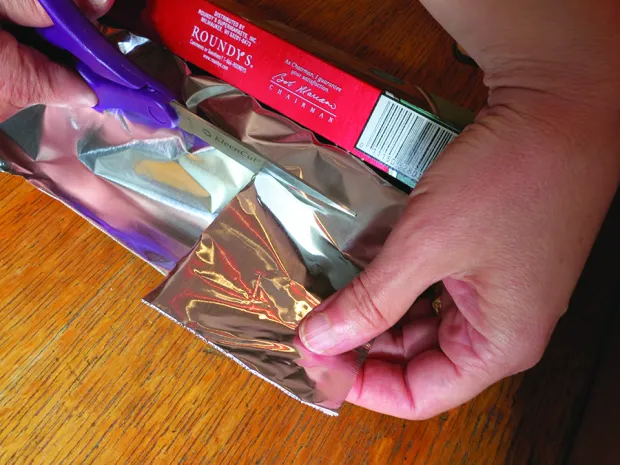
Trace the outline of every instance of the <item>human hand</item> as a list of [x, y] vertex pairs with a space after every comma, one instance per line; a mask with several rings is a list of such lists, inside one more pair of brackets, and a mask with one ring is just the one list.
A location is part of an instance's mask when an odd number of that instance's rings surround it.
[[[557, 321], [566, 310], [572, 292], [620, 180], [620, 28], [620, 4], [615, 0], [593, 3], [583, 0], [468, 1], [424, 0], [425, 6], [482, 67], [490, 93], [488, 104], [472, 126], [456, 139], [426, 174], [411, 195], [407, 211], [376, 260], [347, 287], [309, 315], [300, 325], [300, 338], [314, 352], [329, 355], [342, 353], [376, 338], [370, 354], [347, 400], [378, 412], [411, 419], [426, 419], [467, 401], [498, 380], [531, 367], [540, 360]], [[430, 300], [417, 298], [437, 281], [444, 284], [440, 317], [434, 315]]]
[[[35, 104], [45, 104], [59, 106], [71, 105], [93, 107], [97, 102], [96, 96], [84, 81], [74, 72], [52, 61], [38, 51], [21, 44], [9, 33], [0, 28], [0, 122], [4, 121], [25, 107]], [[35, 27], [51, 26], [52, 22], [37, 0], [0, 0], [0, 21], [9, 21], [22, 26]], [[113, 0], [79, 0], [78, 4], [89, 17], [96, 18], [102, 15], [111, 7]]]

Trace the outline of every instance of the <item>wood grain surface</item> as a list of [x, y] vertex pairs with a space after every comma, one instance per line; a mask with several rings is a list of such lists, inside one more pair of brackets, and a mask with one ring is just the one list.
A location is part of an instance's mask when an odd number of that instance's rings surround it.
[[[0, 464], [150, 463], [298, 463], [531, 464], [562, 463], [569, 456], [601, 353], [620, 284], [619, 266], [620, 202], [615, 205], [585, 271], [567, 316], [561, 321], [543, 361], [535, 369], [497, 384], [468, 404], [426, 422], [407, 422], [346, 405], [335, 420], [301, 405], [211, 350], [201, 341], [142, 303], [140, 299], [161, 282], [162, 276], [60, 204], [16, 178], [0, 174]], [[478, 110], [486, 98], [479, 71], [453, 60], [452, 41], [416, 2], [405, 0], [306, 0], [245, 0], [245, 4], [261, 6], [275, 17], [391, 73], [405, 78], [470, 109]]]
[[618, 457], [618, 440], [620, 429], [617, 420], [620, 416], [620, 371], [618, 362], [620, 358], [620, 311], [617, 311], [610, 327], [610, 335], [607, 339], [607, 344], [604, 355], [600, 361], [596, 376], [591, 385], [590, 394], [579, 430], [575, 440], [568, 465], [586, 465], [595, 464], [599, 465], [616, 464], [620, 461]]

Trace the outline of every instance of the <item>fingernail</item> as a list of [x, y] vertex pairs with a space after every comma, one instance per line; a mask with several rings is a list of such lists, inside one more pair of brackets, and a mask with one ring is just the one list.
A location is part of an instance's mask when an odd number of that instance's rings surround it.
[[301, 323], [299, 334], [304, 345], [310, 350], [317, 353], [333, 348], [335, 344], [334, 344], [330, 330], [331, 326], [328, 316], [323, 313], [315, 313], [311, 315]]
[[92, 5], [98, 7], [105, 5], [108, 1], [109, 0], [89, 0]]
[[97, 96], [93, 93], [89, 93], [79, 97], [75, 102], [77, 106], [88, 107], [93, 107], [97, 105], [98, 101]]
[[85, 95], [85, 96], [56, 102], [50, 102], [46, 104], [54, 107], [65, 108], [91, 108], [97, 105], [98, 101], [96, 97], [90, 96]]

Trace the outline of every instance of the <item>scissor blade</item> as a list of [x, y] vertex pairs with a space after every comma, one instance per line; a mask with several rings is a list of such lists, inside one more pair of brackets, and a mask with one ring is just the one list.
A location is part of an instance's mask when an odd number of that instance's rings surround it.
[[356, 213], [347, 207], [332, 200], [317, 189], [311, 186], [289, 172], [285, 169], [274, 163], [269, 163], [265, 165], [264, 171], [279, 180], [297, 190], [304, 193], [325, 204], [351, 217], [357, 217]]
[[172, 106], [179, 116], [179, 127], [188, 133], [194, 135], [233, 159], [246, 168], [255, 173], [263, 169], [267, 162], [264, 158], [242, 143], [207, 121], [192, 113], [183, 106], [177, 102], [171, 102]]
[[251, 147], [236, 139], [214, 125], [194, 114], [177, 102], [170, 103], [179, 116], [179, 127], [189, 133], [199, 138], [214, 147], [254, 173], [263, 170], [278, 179], [288, 184], [295, 189], [306, 194], [323, 203], [349, 216], [356, 217], [356, 213], [344, 205], [334, 201], [314, 187], [305, 182], [278, 165], [265, 158]]

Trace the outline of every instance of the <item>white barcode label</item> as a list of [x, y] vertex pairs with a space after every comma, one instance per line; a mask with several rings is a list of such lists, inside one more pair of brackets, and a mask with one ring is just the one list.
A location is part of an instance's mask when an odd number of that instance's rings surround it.
[[356, 148], [388, 167], [414, 180], [418, 180], [440, 153], [459, 133], [434, 121], [423, 114], [389, 97], [381, 96], [357, 144]]

